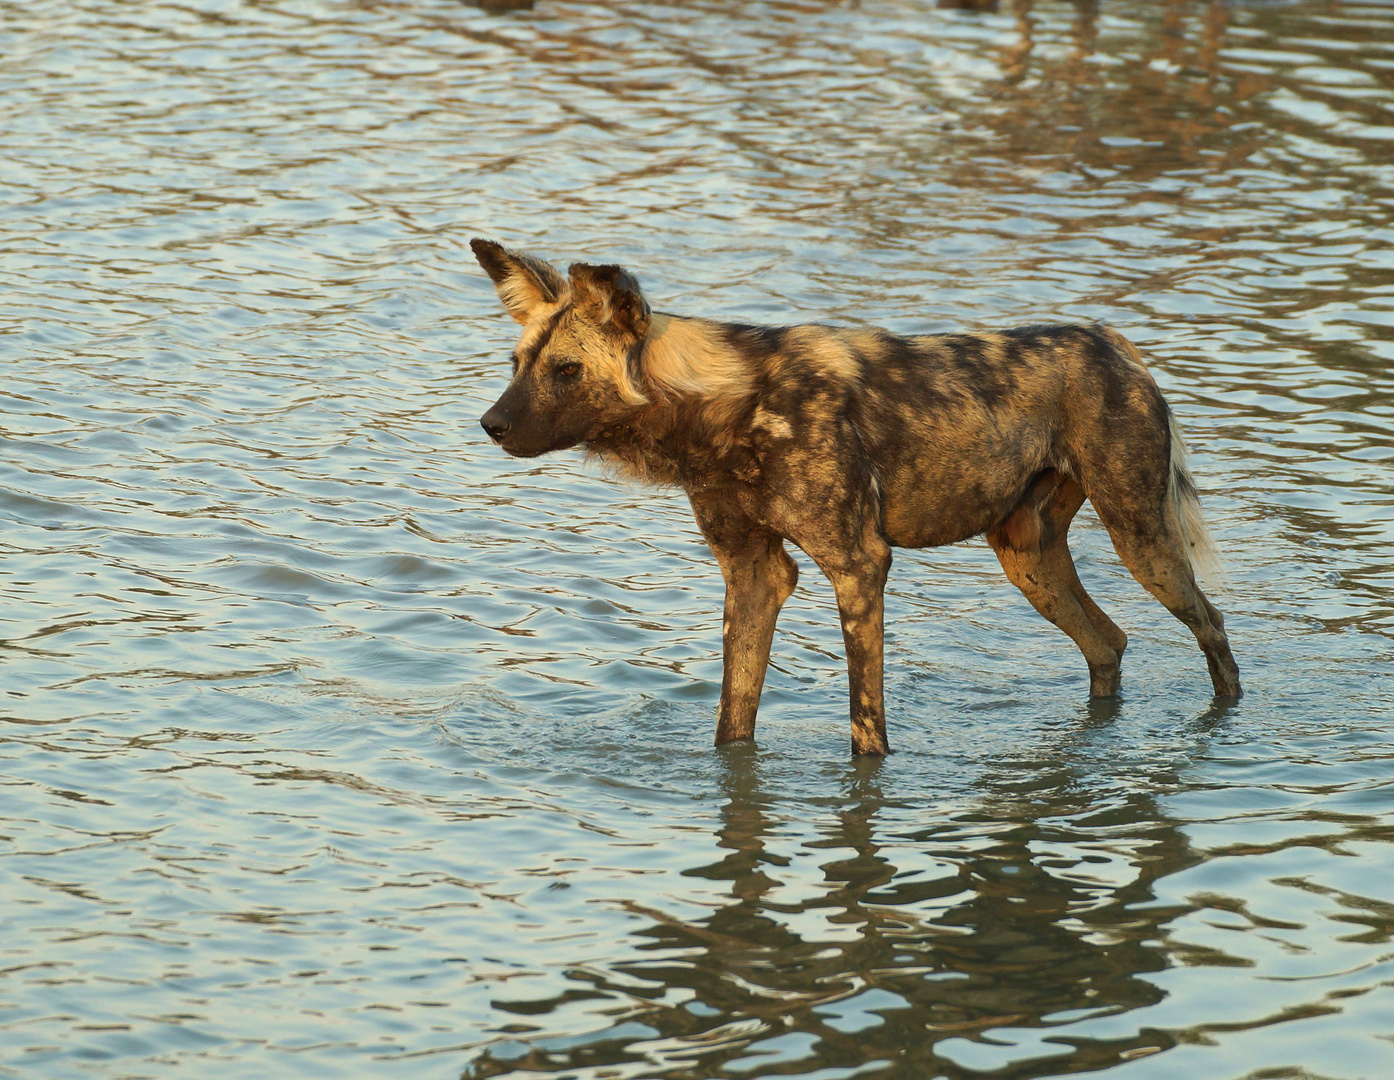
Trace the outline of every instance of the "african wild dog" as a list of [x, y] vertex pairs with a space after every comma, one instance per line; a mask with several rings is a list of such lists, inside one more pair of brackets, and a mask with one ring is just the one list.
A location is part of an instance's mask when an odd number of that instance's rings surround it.
[[620, 266], [573, 263], [566, 278], [546, 262], [477, 238], [471, 246], [510, 314], [523, 326], [508, 387], [480, 421], [487, 434], [513, 456], [529, 457], [579, 444], [631, 476], [682, 487], [725, 578], [724, 665], [716, 743], [752, 737], [778, 611], [795, 586], [798, 571], [782, 544], [790, 540], [808, 554], [834, 585], [847, 654], [853, 752], [886, 754], [883, 696], [883, 595], [892, 548], [945, 545], [984, 533], [1007, 574], [1039, 612], [1073, 638], [1089, 664], [1092, 697], [1116, 694], [1127, 637], [1085, 592], [1076, 574], [1065, 533], [1085, 497], [1091, 499], [1122, 560], [1145, 588], [1192, 630], [1206, 657], [1216, 695], [1237, 696], [1242, 692], [1221, 616], [1196, 585], [1191, 559], [1209, 553], [1197, 499], [1171, 412], [1133, 345], [1111, 328], [1068, 325], [1029, 326], [992, 333], [899, 337], [878, 329], [842, 329], [816, 325], [762, 327], [651, 313], [636, 280]]

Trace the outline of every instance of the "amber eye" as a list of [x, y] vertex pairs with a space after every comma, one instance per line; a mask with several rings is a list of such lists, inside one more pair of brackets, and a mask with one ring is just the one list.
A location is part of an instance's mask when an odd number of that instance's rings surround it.
[[557, 365], [554, 369], [554, 374], [559, 377], [570, 379], [579, 375], [581, 371], [581, 363], [574, 361], [567, 361]]

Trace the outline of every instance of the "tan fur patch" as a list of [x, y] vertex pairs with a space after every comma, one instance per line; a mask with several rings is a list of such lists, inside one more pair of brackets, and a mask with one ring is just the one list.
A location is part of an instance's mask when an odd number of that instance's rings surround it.
[[999, 366], [1004, 363], [1008, 355], [1008, 343], [1004, 337], [997, 333], [984, 332], [976, 335], [982, 344], [984, 360], [991, 365]]
[[998, 533], [1007, 546], [1017, 551], [1035, 551], [1040, 547], [1042, 536], [1042, 523], [1039, 511], [1036, 506], [1021, 506], [1012, 512], [998, 529]]
[[[532, 309], [531, 316], [525, 324], [522, 334], [514, 350], [515, 354], [522, 356], [531, 353], [537, 342], [554, 315], [564, 302], [555, 304], [543, 304]], [[510, 283], [519, 280], [517, 276], [508, 279]], [[503, 296], [504, 286], [499, 286], [498, 292]]]
[[853, 329], [840, 332], [839, 336], [853, 349], [862, 356], [871, 367], [877, 367], [883, 360], [886, 350], [882, 331], [872, 330]]
[[524, 273], [515, 272], [496, 284], [496, 290], [505, 308], [518, 322], [528, 327], [544, 325], [547, 318], [569, 299], [565, 290], [557, 303], [547, 303], [534, 278]]
[[767, 432], [776, 439], [787, 439], [793, 437], [793, 429], [787, 418], [762, 408], [757, 408], [753, 414], [750, 422], [751, 428]]
[[722, 341], [716, 330], [716, 325], [705, 320], [681, 318], [654, 314], [641, 361], [644, 376], [666, 397], [694, 397], [705, 399], [742, 396], [750, 392], [752, 380], [751, 372], [738, 354]]
[[825, 328], [814, 326], [791, 327], [787, 334], [787, 347], [795, 352], [816, 370], [830, 378], [839, 381], [852, 381], [861, 377], [861, 368], [853, 351], [840, 333], [832, 334]]

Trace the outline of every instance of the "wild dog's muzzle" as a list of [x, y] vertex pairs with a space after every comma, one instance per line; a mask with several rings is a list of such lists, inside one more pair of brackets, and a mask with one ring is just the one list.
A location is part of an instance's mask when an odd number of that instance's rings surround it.
[[517, 407], [517, 403], [509, 400], [511, 393], [507, 392], [480, 418], [480, 425], [492, 441], [513, 457], [533, 457], [558, 447], [552, 433], [533, 410]]
[[511, 418], [496, 405], [486, 412], [480, 421], [480, 425], [489, 437], [496, 443], [500, 443], [511, 427]]

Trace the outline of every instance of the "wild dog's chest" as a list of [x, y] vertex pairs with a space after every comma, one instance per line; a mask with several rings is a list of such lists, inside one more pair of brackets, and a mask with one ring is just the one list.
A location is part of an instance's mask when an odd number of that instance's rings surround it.
[[699, 438], [676, 438], [665, 448], [685, 487], [691, 490], [737, 487], [755, 490], [763, 488], [771, 477], [771, 472], [803, 439], [807, 426], [800, 417], [757, 404], [721, 423], [712, 423], [709, 417]]
[[682, 486], [689, 491], [702, 491], [723, 488], [740, 488], [754, 490], [761, 488], [765, 479], [765, 452], [754, 439], [731, 439], [719, 448], [698, 448], [679, 455], [676, 464]]
[[677, 482], [691, 494], [725, 491], [758, 519], [764, 516], [757, 511], [775, 497], [780, 481], [781, 467], [790, 450], [797, 442], [797, 433], [792, 418], [758, 407], [738, 422], [710, 431], [706, 439], [672, 446], [665, 456]]
[[622, 474], [638, 480], [678, 486], [692, 494], [721, 489], [758, 489], [765, 476], [763, 465], [765, 451], [758, 440], [734, 431], [727, 431], [716, 440], [664, 439], [651, 441], [603, 436], [588, 441], [588, 449]]

